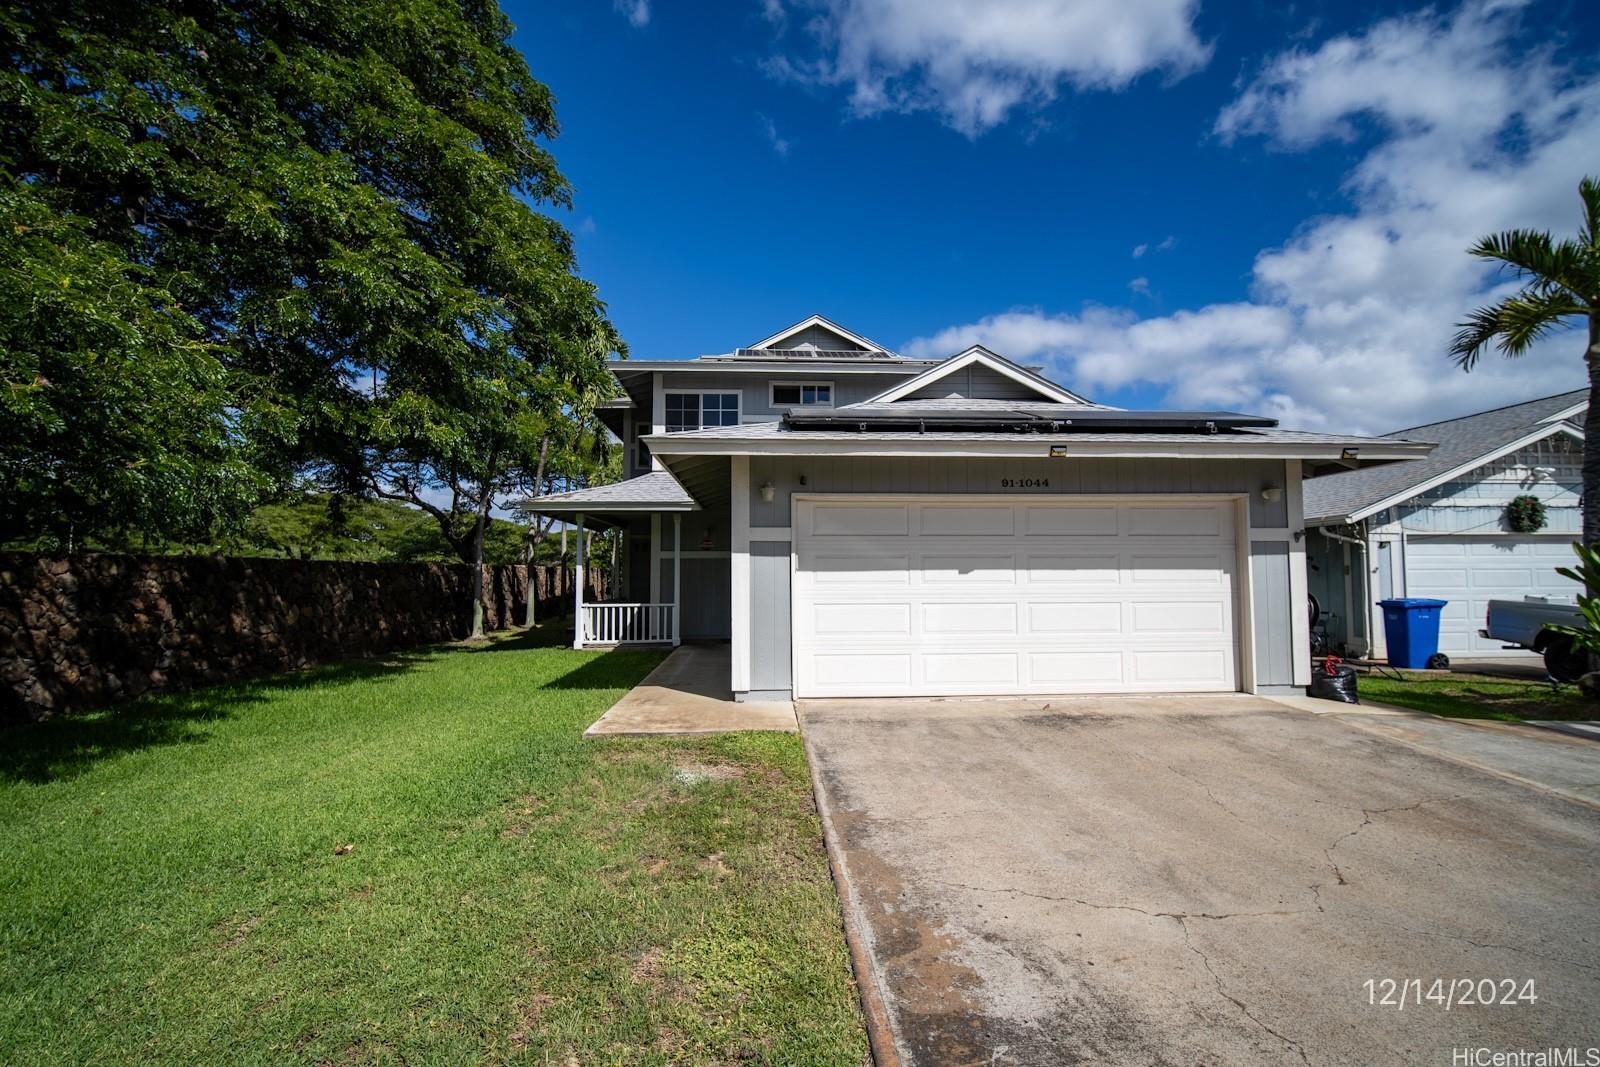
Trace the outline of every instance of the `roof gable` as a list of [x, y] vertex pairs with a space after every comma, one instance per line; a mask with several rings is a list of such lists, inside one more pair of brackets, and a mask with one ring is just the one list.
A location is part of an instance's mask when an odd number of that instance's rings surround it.
[[1304, 513], [1308, 522], [1356, 522], [1537, 441], [1561, 433], [1581, 440], [1582, 430], [1565, 421], [1551, 421], [1553, 416], [1568, 418], [1585, 407], [1587, 392], [1575, 391], [1439, 422], [1427, 424], [1385, 435], [1387, 439], [1435, 442], [1437, 446], [1427, 459], [1417, 462], [1335, 473], [1307, 480], [1304, 484]]
[[[972, 391], [975, 383], [991, 383], [999, 379], [1014, 385], [1021, 394], [1036, 400], [1064, 404], [1085, 405], [1088, 401], [1041, 376], [979, 345], [974, 345], [960, 353], [870, 399], [867, 403], [885, 403], [931, 399], [946, 396], [962, 396], [972, 400], [961, 390]], [[937, 383], [950, 382], [950, 392], [940, 393]], [[994, 399], [1018, 399], [1013, 396]]]
[[755, 350], [779, 350], [812, 349], [824, 351], [846, 352], [854, 350], [866, 352], [885, 352], [882, 346], [819, 315], [815, 314], [749, 347]]

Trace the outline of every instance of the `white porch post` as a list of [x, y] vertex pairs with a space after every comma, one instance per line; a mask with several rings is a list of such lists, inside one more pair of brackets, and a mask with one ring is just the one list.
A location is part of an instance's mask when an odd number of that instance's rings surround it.
[[673, 513], [673, 589], [674, 593], [673, 610], [673, 624], [672, 643], [675, 648], [681, 644], [681, 606], [683, 597], [681, 579], [681, 513]]
[[576, 540], [575, 571], [575, 588], [574, 649], [581, 649], [584, 644], [584, 599], [586, 540], [584, 533], [584, 515], [580, 512], [576, 516], [577, 535]]

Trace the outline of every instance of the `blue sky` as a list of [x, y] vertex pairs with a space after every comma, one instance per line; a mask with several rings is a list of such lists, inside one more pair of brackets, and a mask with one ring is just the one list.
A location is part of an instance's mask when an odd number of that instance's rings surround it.
[[1514, 365], [1496, 360], [1465, 376], [1443, 354], [1454, 322], [1495, 284], [1461, 252], [1479, 234], [1513, 224], [1576, 229], [1578, 177], [1600, 171], [1600, 14], [1566, 0], [1415, 8], [1360, 4], [1193, 3], [1188, 0], [988, 0], [980, 18], [953, 0], [794, 0], [508, 2], [533, 73], [555, 90], [563, 131], [552, 147], [575, 189], [574, 230], [584, 275], [597, 283], [637, 360], [727, 351], [817, 311], [903, 352], [944, 355], [979, 340], [1107, 403], [1238, 407], [1280, 416], [1287, 425], [1379, 431], [1575, 387], [1583, 381], [1575, 333]]

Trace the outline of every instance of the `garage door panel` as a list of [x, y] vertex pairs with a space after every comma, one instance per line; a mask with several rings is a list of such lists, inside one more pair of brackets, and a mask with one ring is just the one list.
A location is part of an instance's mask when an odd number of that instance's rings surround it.
[[1014, 531], [1015, 518], [1013, 509], [1008, 506], [945, 506], [927, 505], [919, 509], [919, 529], [922, 534], [936, 536], [1010, 536]]
[[1193, 585], [1218, 586], [1224, 581], [1224, 561], [1219, 553], [1168, 555], [1134, 554], [1130, 560], [1129, 571], [1132, 582], [1136, 585]]
[[1089, 506], [1029, 506], [1024, 508], [1024, 532], [1031, 537], [1115, 537], [1119, 531], [1118, 509], [1114, 506], [1095, 507]]
[[1120, 601], [1102, 602], [1032, 602], [1027, 605], [1028, 630], [1034, 634], [1068, 634], [1081, 635], [1122, 633], [1124, 606]]
[[1003, 690], [1016, 688], [1019, 680], [1018, 653], [1011, 651], [977, 652], [955, 652], [929, 651], [920, 656], [924, 683], [946, 689], [980, 689], [991, 692], [997, 687]]
[[849, 635], [880, 633], [910, 636], [911, 605], [907, 603], [866, 603], [854, 602], [818, 604], [813, 607], [813, 633], [818, 636]]
[[1526, 595], [1571, 596], [1581, 588], [1555, 571], [1572, 557], [1567, 536], [1502, 536], [1413, 537], [1406, 544], [1407, 595], [1447, 600], [1440, 619], [1440, 650], [1453, 657], [1509, 655], [1500, 641], [1480, 637], [1490, 599], [1517, 599]]
[[1223, 521], [1220, 509], [1212, 505], [1188, 506], [1132, 505], [1127, 507], [1127, 533], [1133, 537], [1148, 536], [1168, 538], [1191, 537], [1216, 537], [1220, 535]]
[[1160, 686], [1173, 686], [1187, 689], [1213, 687], [1223, 684], [1228, 674], [1227, 664], [1232, 655], [1231, 650], [1218, 648], [1213, 650], [1174, 649], [1134, 651], [1131, 655], [1133, 670], [1133, 682]]
[[812, 536], [864, 536], [905, 535], [910, 529], [909, 506], [860, 506], [823, 504], [812, 508], [809, 531]]
[[1215, 601], [1188, 602], [1152, 601], [1131, 604], [1132, 630], [1136, 633], [1185, 633], [1202, 634], [1220, 638], [1225, 637], [1227, 629], [1227, 612], [1224, 605]]
[[1013, 603], [960, 602], [956, 603], [924, 603], [922, 610], [922, 632], [927, 635], [948, 636], [971, 635], [1016, 634], [1018, 627], [1018, 606]]
[[[840, 696], [1211, 690], [1236, 688], [1237, 657], [1233, 607], [1234, 537], [1231, 502], [1075, 501], [963, 502], [800, 502], [796, 522], [796, 691], [799, 696]], [[904, 533], [872, 532], [897, 529], [895, 516], [907, 516]], [[853, 507], [870, 514], [859, 521], [843, 514]], [[823, 507], [831, 513], [821, 522], [812, 512]]]
[[1028, 657], [1030, 677], [1035, 687], [1063, 692], [1080, 691], [1114, 691], [1124, 686], [1124, 654], [1119, 650], [1102, 651], [1060, 652], [1033, 652]]
[[910, 688], [912, 659], [910, 653], [819, 653], [812, 658], [812, 666], [816, 686], [823, 690], [850, 690], [866, 694], [903, 691]]
[[1011, 584], [1015, 582], [1016, 560], [1012, 555], [986, 555], [922, 554], [920, 558], [922, 582], [926, 584], [954, 584], [980, 588], [997, 583]]
[[909, 557], [905, 555], [859, 555], [829, 554], [815, 557], [810, 562], [808, 577], [818, 585], [856, 585], [862, 583], [909, 585]]

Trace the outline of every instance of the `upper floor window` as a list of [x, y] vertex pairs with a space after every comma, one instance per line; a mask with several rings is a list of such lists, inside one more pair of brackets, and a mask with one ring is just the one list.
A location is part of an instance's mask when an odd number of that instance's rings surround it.
[[832, 393], [832, 384], [827, 382], [773, 382], [771, 386], [771, 406], [776, 407], [821, 406], [831, 407], [833, 402]]
[[635, 425], [635, 442], [636, 446], [635, 469], [641, 471], [647, 471], [652, 469], [652, 456], [649, 448], [643, 437], [651, 432], [651, 427], [649, 423], [641, 422]]
[[726, 393], [698, 393], [672, 392], [665, 396], [666, 432], [679, 432], [710, 427], [739, 425], [740, 409], [740, 394], [736, 392]]

